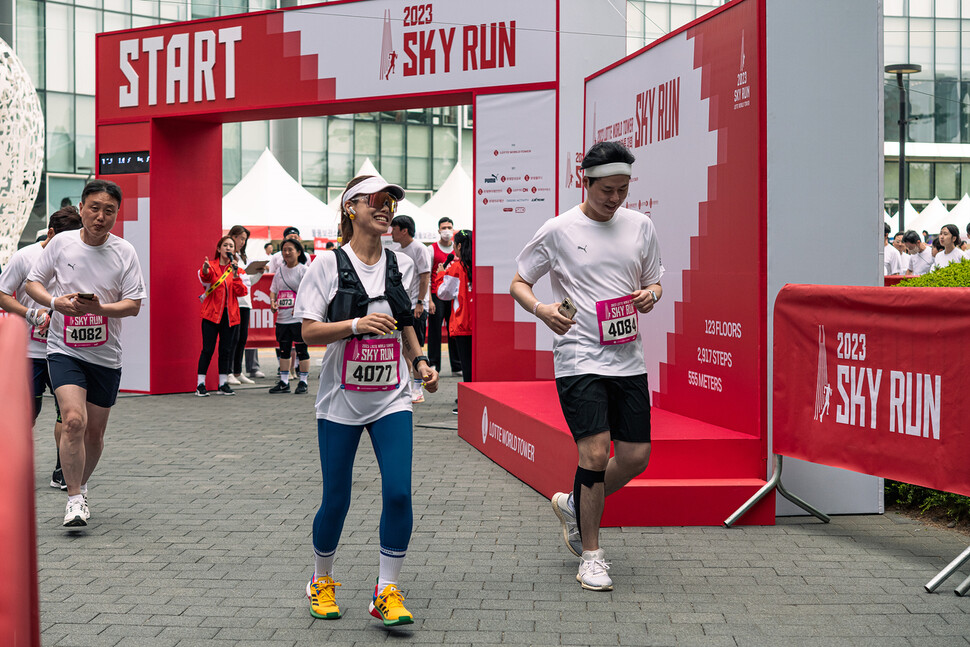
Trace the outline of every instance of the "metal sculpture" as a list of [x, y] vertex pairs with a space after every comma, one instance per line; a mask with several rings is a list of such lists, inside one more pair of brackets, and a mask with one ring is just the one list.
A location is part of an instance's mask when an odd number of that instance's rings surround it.
[[22, 63], [7, 43], [0, 39], [0, 265], [4, 265], [16, 250], [18, 241], [35, 202], [38, 193], [44, 161], [44, 119], [39, 100], [30, 78]]

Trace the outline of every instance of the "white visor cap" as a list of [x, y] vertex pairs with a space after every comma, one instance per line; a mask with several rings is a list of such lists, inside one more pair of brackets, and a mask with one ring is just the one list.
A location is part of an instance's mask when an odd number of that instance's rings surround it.
[[349, 200], [362, 195], [369, 195], [383, 191], [390, 193], [398, 202], [404, 198], [405, 192], [402, 187], [389, 183], [379, 175], [375, 175], [368, 178], [350, 188], [346, 189], [341, 198], [341, 207]]

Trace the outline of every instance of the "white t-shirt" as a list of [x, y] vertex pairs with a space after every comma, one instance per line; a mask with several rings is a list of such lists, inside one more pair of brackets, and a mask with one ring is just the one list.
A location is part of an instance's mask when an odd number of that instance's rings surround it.
[[271, 284], [270, 290], [277, 295], [278, 305], [276, 324], [284, 324], [299, 323], [303, 320], [293, 317], [295, 302], [294, 297], [287, 292], [298, 293], [302, 281], [308, 270], [308, 266], [299, 264], [292, 268], [283, 264], [275, 274]]
[[[392, 333], [401, 353], [397, 368], [398, 384], [396, 389], [385, 391], [355, 391], [342, 388], [345, 350], [348, 342], [344, 339], [329, 344], [323, 359], [316, 403], [316, 418], [347, 425], [368, 424], [389, 414], [412, 410], [411, 397], [411, 382], [401, 340], [400, 330]], [[336, 254], [321, 254], [309, 268], [301, 284], [294, 314], [298, 320], [328, 321], [326, 313], [338, 287]], [[364, 265], [357, 257], [349, 245], [341, 248], [346, 252], [370, 298], [385, 294], [386, 260], [384, 256], [373, 266]], [[415, 269], [412, 260], [401, 252], [395, 252], [404, 287], [414, 285]], [[389, 303], [384, 299], [370, 303], [367, 314], [377, 312], [392, 314]], [[366, 339], [387, 339], [377, 335], [366, 335]], [[412, 300], [416, 299], [416, 289], [409, 290]]]
[[952, 263], [959, 263], [966, 258], [965, 253], [956, 246], [950, 253], [943, 251], [938, 252], [934, 259], [934, 267], [938, 268], [947, 266]]
[[[282, 257], [282, 254], [279, 250], [269, 257], [269, 263], [266, 271], [270, 273], [274, 273], [278, 272], [280, 267], [284, 267], [286, 264]], [[302, 265], [309, 265], [309, 253], [307, 253], [307, 262]]]
[[556, 377], [590, 374], [625, 376], [642, 374], [646, 371], [640, 334], [630, 343], [601, 345], [596, 303], [630, 295], [635, 291], [660, 281], [663, 274], [660, 250], [654, 226], [650, 218], [636, 211], [620, 208], [608, 222], [599, 222], [588, 218], [578, 205], [558, 217], [546, 221], [516, 259], [519, 277], [534, 285], [545, 273], [550, 273], [553, 295], [557, 302], [569, 296], [577, 308], [574, 326], [564, 335], [554, 335], [554, 361]]
[[[429, 273], [429, 292], [430, 290], [430, 280], [431, 262], [430, 249], [423, 244], [413, 240], [407, 247], [401, 247], [395, 251], [405, 254], [412, 260], [415, 266], [415, 284], [414, 292], [417, 293], [420, 286], [420, 275], [424, 273]], [[416, 305], [416, 301], [420, 298], [426, 304], [429, 299], [429, 294], [427, 293], [418, 295], [412, 300], [412, 310]]]
[[[244, 285], [247, 287], [247, 292], [244, 296], [237, 297], [239, 308], [251, 308], [252, 306], [251, 296], [252, 276], [248, 274], [244, 271], [248, 263], [242, 260], [241, 256], [237, 253], [235, 255], [235, 259], [239, 267], [239, 276]], [[256, 275], [258, 280], [258, 275]]]
[[[96, 294], [102, 304], [116, 303], [126, 299], [140, 300], [147, 298], [148, 294], [134, 247], [128, 242], [112, 234], [100, 246], [89, 246], [80, 239], [82, 229], [58, 234], [48, 244], [28, 275], [28, 280], [43, 283], [54, 297], [76, 292]], [[65, 315], [53, 313], [48, 336], [48, 355], [59, 353], [115, 370], [122, 367], [121, 331], [122, 323], [121, 318], [107, 318], [106, 339], [101, 345], [71, 346], [65, 338]], [[96, 337], [87, 341], [95, 343], [100, 339]]]
[[903, 264], [902, 258], [900, 252], [891, 244], [887, 243], [884, 247], [884, 275], [895, 275], [905, 273], [906, 268]]
[[[44, 308], [49, 310], [49, 304], [40, 304], [31, 299], [24, 288], [30, 270], [36, 263], [44, 249], [39, 242], [27, 246], [14, 253], [9, 262], [0, 275], [0, 291], [8, 295], [15, 296], [17, 301], [27, 308]], [[46, 342], [41, 340], [40, 334], [36, 331], [34, 326], [29, 326], [27, 356], [32, 359], [45, 359], [47, 354]]]
[[910, 259], [908, 268], [915, 275], [922, 275], [932, 270], [934, 266], [934, 258], [932, 254], [932, 248], [928, 245], [925, 249], [915, 254], [910, 255]]

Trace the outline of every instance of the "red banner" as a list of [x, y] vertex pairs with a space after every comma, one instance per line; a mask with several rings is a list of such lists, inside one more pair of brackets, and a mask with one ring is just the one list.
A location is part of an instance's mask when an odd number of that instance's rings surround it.
[[275, 335], [275, 314], [270, 307], [270, 287], [275, 274], [265, 273], [250, 287], [252, 306], [250, 318], [250, 326], [247, 341], [246, 348], [272, 348], [278, 346]]
[[970, 405], [965, 397], [966, 369], [960, 352], [965, 345], [970, 314], [970, 288], [903, 288], [787, 285], [778, 295], [774, 315], [774, 388], [773, 409], [774, 453], [970, 496], [970, 473], [965, 465], [970, 451]]

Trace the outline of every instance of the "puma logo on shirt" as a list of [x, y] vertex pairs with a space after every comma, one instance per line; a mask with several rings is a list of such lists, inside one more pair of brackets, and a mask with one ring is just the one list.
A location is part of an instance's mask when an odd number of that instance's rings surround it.
[[577, 246], [577, 249], [581, 250], [588, 254], [588, 252], [586, 248], [588, 247], [588, 243], [587, 245], [581, 246]]
[[71, 267], [72, 270], [76, 269], [74, 264], [68, 263], [66, 264], [70, 267]]

